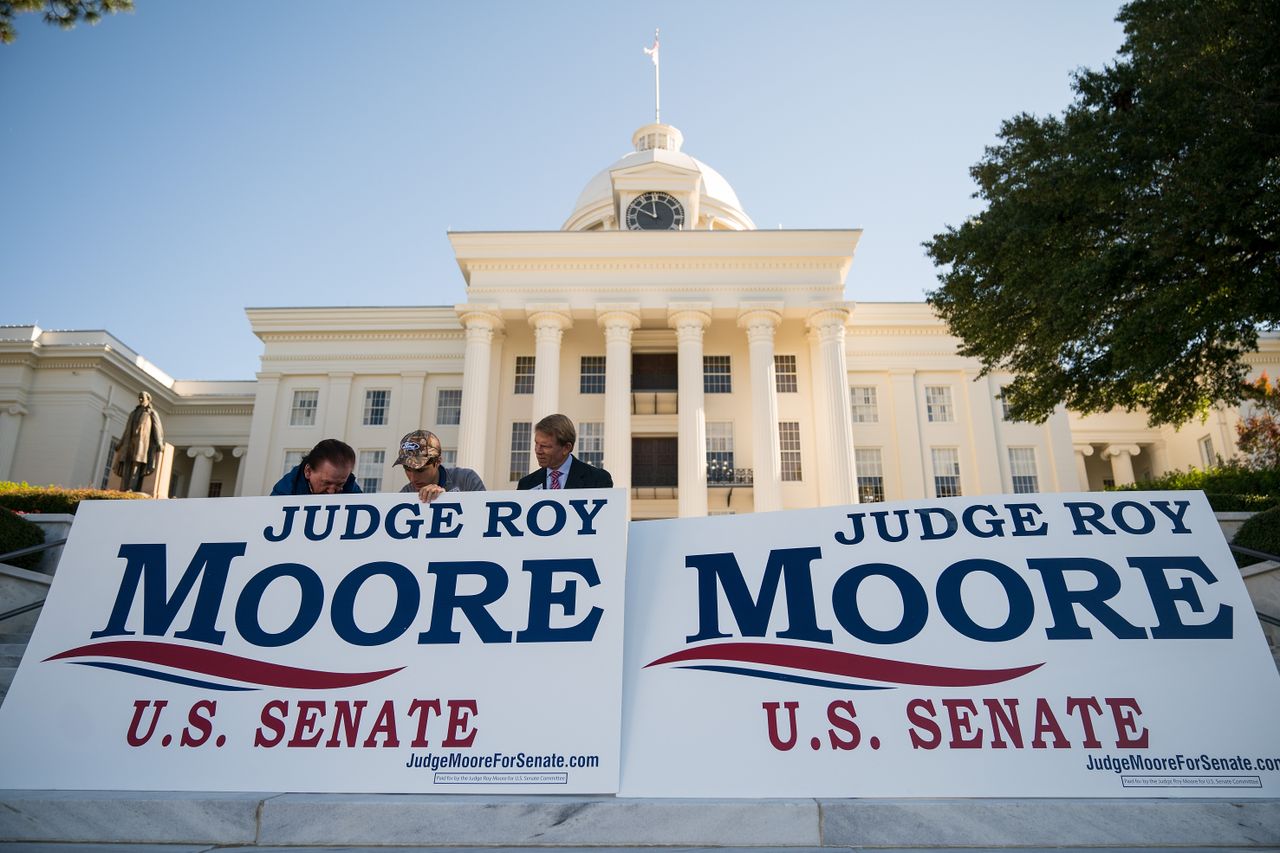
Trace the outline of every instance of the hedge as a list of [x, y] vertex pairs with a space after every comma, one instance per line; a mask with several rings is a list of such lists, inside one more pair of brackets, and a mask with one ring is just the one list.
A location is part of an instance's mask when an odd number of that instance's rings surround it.
[[[45, 540], [44, 530], [38, 525], [11, 511], [0, 509], [0, 554], [4, 554], [24, 548], [43, 544]], [[43, 554], [39, 552], [4, 561], [9, 565], [25, 569], [35, 569], [41, 561]]]
[[80, 502], [84, 500], [117, 500], [150, 499], [147, 495], [131, 492], [83, 488], [71, 489], [55, 486], [37, 487], [24, 483], [0, 482], [0, 507], [21, 513], [55, 513], [74, 514]]
[[1117, 491], [1138, 490], [1203, 490], [1212, 508], [1218, 512], [1245, 511], [1259, 512], [1280, 505], [1280, 469], [1251, 469], [1239, 464], [1227, 463], [1220, 466], [1201, 470], [1193, 469], [1169, 472], [1155, 479], [1112, 488]]
[[[1280, 505], [1256, 514], [1242, 524], [1234, 539], [1233, 544], [1280, 556]], [[1243, 567], [1259, 561], [1261, 559], [1245, 555], [1235, 554], [1237, 563]]]

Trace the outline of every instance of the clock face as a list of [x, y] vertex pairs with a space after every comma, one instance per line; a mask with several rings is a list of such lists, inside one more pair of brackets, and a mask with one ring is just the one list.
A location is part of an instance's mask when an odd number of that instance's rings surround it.
[[654, 191], [641, 194], [628, 205], [626, 213], [626, 225], [629, 230], [680, 230], [684, 222], [684, 210], [679, 201], [668, 193]]

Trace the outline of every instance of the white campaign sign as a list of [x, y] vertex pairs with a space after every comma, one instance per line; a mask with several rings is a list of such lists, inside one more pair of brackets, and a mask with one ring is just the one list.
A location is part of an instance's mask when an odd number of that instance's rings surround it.
[[82, 503], [40, 620], [0, 713], [0, 788], [404, 792], [614, 792], [617, 787], [627, 503], [620, 489], [571, 492], [451, 493], [426, 506], [401, 494]]
[[959, 498], [637, 524], [630, 536], [624, 691], [622, 795], [691, 797], [1280, 796], [1280, 681], [1243, 582], [1205, 498], [1198, 491]]

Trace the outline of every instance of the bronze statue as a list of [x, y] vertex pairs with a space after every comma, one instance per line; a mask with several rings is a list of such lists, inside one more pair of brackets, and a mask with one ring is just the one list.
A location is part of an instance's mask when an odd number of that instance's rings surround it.
[[121, 478], [121, 489], [128, 491], [141, 491], [143, 480], [156, 471], [164, 446], [163, 428], [158, 413], [153, 409], [150, 393], [143, 391], [138, 396], [139, 404], [130, 414], [117, 449], [115, 471]]

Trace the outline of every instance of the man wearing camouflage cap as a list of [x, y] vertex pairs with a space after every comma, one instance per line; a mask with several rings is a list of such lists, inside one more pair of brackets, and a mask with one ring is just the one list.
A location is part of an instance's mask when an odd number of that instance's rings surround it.
[[427, 503], [446, 492], [461, 491], [484, 491], [485, 487], [479, 475], [473, 469], [458, 467], [447, 469], [441, 464], [442, 449], [438, 437], [433, 433], [423, 429], [407, 433], [401, 440], [395, 465], [402, 465], [408, 481], [400, 492], [416, 492], [422, 502]]

